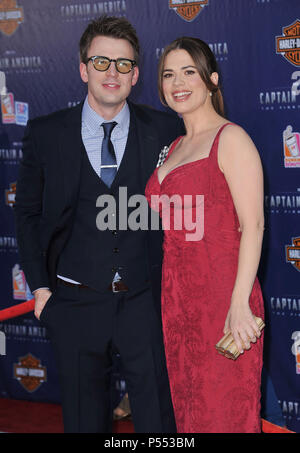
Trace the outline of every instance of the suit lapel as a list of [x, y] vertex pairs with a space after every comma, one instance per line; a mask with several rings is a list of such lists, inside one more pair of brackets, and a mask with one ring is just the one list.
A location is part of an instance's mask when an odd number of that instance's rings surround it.
[[65, 204], [70, 204], [73, 208], [79, 189], [81, 165], [84, 147], [81, 134], [81, 113], [83, 104], [80, 104], [70, 111], [66, 117], [61, 130], [60, 145], [60, 158], [63, 174], [64, 184]]
[[130, 109], [131, 114], [136, 124], [136, 130], [138, 142], [138, 150], [140, 158], [142, 190], [144, 191], [148, 180], [155, 168], [160, 150], [157, 135], [154, 127], [151, 121], [151, 118], [147, 115], [140, 109], [132, 103], [128, 102]]

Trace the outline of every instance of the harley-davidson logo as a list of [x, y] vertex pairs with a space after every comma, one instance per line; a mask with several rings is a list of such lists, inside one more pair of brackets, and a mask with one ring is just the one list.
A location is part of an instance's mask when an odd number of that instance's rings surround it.
[[290, 263], [299, 271], [300, 271], [300, 237], [298, 237], [293, 239], [292, 245], [286, 246], [286, 261]]
[[13, 34], [16, 30], [20, 23], [22, 23], [24, 19], [23, 8], [16, 5], [16, 0], [0, 0], [0, 29], [5, 35], [9, 36]]
[[27, 355], [18, 359], [19, 360], [17, 364], [14, 364], [14, 377], [18, 380], [25, 390], [31, 393], [35, 391], [40, 387], [42, 383], [47, 381], [47, 372], [46, 367], [41, 366], [41, 361], [36, 358], [29, 352]]
[[185, 20], [189, 22], [195, 19], [197, 15], [201, 12], [202, 8], [208, 4], [209, 0], [169, 0], [169, 8], [175, 10], [177, 14], [183, 18]]
[[5, 201], [7, 206], [13, 207], [15, 203], [16, 189], [16, 182], [12, 182], [14, 183], [10, 183], [10, 188], [6, 190], [5, 191]]
[[285, 59], [291, 63], [296, 66], [300, 66], [300, 21], [298, 18], [294, 23], [288, 26], [282, 28], [283, 36], [276, 36], [276, 53], [282, 55]]

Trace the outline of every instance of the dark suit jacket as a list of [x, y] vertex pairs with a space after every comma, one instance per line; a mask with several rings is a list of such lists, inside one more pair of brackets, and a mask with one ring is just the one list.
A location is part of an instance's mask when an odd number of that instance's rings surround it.
[[[15, 208], [18, 245], [21, 265], [31, 290], [48, 286], [52, 291], [56, 285], [56, 266], [58, 258], [70, 234], [76, 209], [79, 190], [82, 148], [81, 127], [81, 114], [83, 103], [75, 107], [59, 111], [44, 117], [37, 118], [28, 122], [23, 141], [23, 158], [20, 166], [17, 187]], [[130, 114], [135, 116], [141, 164], [143, 189], [156, 166], [159, 153], [163, 146], [168, 145], [178, 136], [184, 133], [183, 123], [175, 116], [146, 107], [129, 102]], [[162, 234], [148, 232], [148, 256], [154, 290], [158, 295], [160, 284], [162, 253], [161, 246]]]

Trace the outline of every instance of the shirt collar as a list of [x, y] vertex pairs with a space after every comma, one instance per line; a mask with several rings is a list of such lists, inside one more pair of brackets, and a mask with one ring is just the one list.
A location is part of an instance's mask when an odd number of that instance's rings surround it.
[[[90, 133], [94, 135], [98, 133], [103, 133], [103, 128], [100, 128], [100, 125], [104, 122], [108, 122], [102, 117], [95, 111], [91, 108], [88, 102], [88, 96], [86, 96], [83, 107], [82, 114], [82, 121], [85, 126], [89, 129]], [[124, 106], [118, 114], [113, 118], [109, 122], [114, 121], [118, 123], [113, 132], [115, 131], [118, 132], [118, 135], [124, 135], [128, 134], [130, 118], [130, 111], [127, 102], [125, 102]]]

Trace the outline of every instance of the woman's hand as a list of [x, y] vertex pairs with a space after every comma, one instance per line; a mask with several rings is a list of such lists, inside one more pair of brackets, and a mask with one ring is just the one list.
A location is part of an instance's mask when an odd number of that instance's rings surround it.
[[257, 325], [254, 317], [249, 306], [249, 303], [244, 301], [232, 299], [231, 303], [230, 308], [227, 315], [224, 328], [224, 333], [231, 331], [232, 334], [239, 351], [242, 353], [244, 352], [244, 348], [248, 350], [251, 346], [250, 342], [255, 343], [257, 339], [261, 334], [260, 330]]

